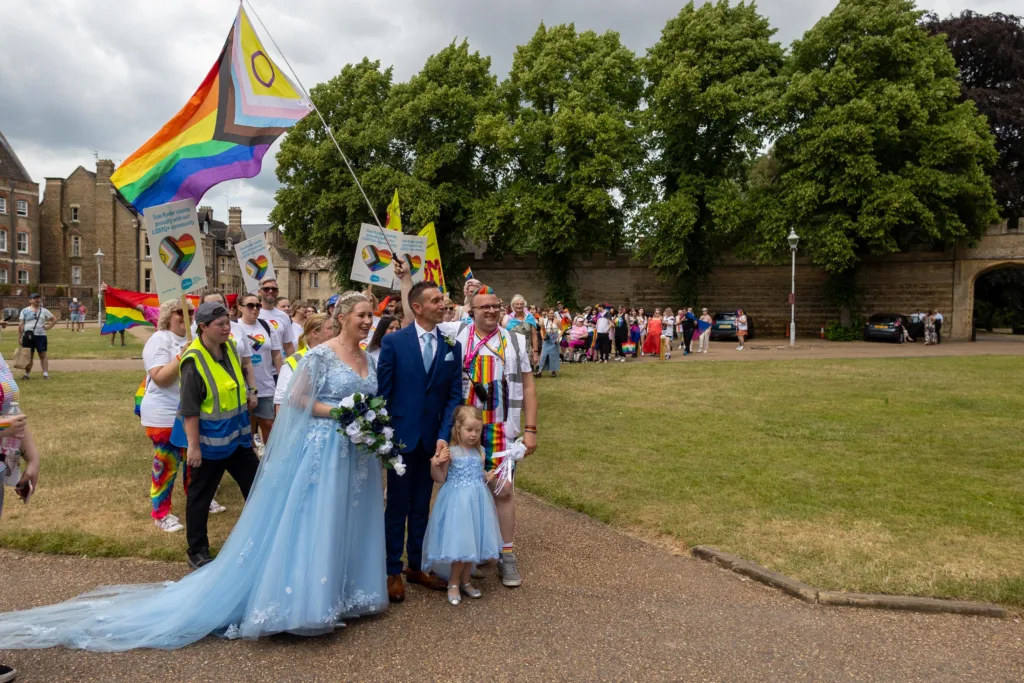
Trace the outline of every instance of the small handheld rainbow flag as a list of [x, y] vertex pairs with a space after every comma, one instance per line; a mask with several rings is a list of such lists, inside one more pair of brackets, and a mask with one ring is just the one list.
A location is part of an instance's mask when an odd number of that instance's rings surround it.
[[467, 267], [465, 271], [463, 273], [463, 277], [467, 280], [471, 279], [474, 277], [472, 271], [470, 267]]

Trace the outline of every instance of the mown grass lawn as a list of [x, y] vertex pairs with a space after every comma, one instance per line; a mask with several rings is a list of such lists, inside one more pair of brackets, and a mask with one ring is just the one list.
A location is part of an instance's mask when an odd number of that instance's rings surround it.
[[[125, 346], [121, 346], [120, 335], [117, 335], [114, 346], [110, 345], [111, 336], [100, 336], [98, 328], [94, 325], [86, 328], [84, 332], [72, 332], [64, 327], [63, 321], [47, 332], [48, 340], [48, 359], [53, 360], [82, 359], [114, 359], [141, 358], [144, 342], [125, 332]], [[18, 344], [17, 325], [10, 325], [2, 334], [2, 351], [6, 359], [11, 360]], [[33, 370], [39, 371], [38, 359], [36, 359]]]
[[[565, 367], [558, 380], [545, 377], [539, 384], [541, 449], [521, 466], [518, 482], [523, 489], [679, 550], [698, 544], [714, 545], [824, 588], [979, 599], [1024, 607], [1024, 395], [1024, 357], [952, 358], [831, 361], [682, 363]], [[150, 445], [130, 408], [140, 372], [62, 373], [58, 381], [27, 386], [21, 403], [36, 428], [45, 460], [39, 492], [27, 507], [9, 495], [0, 528], [0, 545], [38, 551], [96, 555], [132, 555], [175, 560], [184, 559], [184, 535], [159, 532], [149, 520]], [[242, 504], [237, 488], [227, 476], [217, 498], [231, 509], [211, 519], [211, 539], [217, 547], [230, 531]], [[183, 517], [184, 499], [179, 482], [174, 493], [174, 511]]]
[[979, 599], [1024, 606], [1024, 393], [1024, 357], [970, 357], [966, 358], [618, 365], [567, 367], [558, 379], [543, 378], [539, 383], [541, 450], [521, 467], [519, 485], [547, 499], [680, 549], [707, 543], [824, 588]]

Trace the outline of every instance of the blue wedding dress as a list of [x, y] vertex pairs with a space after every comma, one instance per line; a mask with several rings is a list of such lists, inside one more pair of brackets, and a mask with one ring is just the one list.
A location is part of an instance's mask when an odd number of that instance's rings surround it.
[[176, 582], [104, 587], [62, 603], [0, 615], [0, 650], [60, 646], [100, 651], [119, 651], [137, 648], [177, 649], [211, 635], [250, 639], [281, 632], [315, 636], [335, 630], [347, 618], [383, 612], [387, 606], [381, 461], [353, 446], [330, 419], [312, 417], [313, 399], [335, 405], [354, 392], [374, 394], [377, 388], [375, 368], [363, 379], [324, 345], [311, 350], [298, 367], [274, 427], [252, 491], [236, 525], [214, 561]]

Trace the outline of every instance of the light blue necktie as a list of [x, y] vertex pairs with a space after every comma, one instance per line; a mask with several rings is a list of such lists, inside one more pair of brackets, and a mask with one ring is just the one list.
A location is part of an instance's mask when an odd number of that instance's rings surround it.
[[424, 333], [423, 338], [424, 343], [423, 350], [423, 358], [424, 370], [429, 373], [434, 357], [433, 346], [434, 337], [433, 333]]

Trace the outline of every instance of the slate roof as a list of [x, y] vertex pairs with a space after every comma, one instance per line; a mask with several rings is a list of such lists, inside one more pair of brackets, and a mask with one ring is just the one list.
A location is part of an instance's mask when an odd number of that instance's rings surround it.
[[34, 182], [9, 143], [0, 131], [0, 177], [19, 182], [30, 183]]

